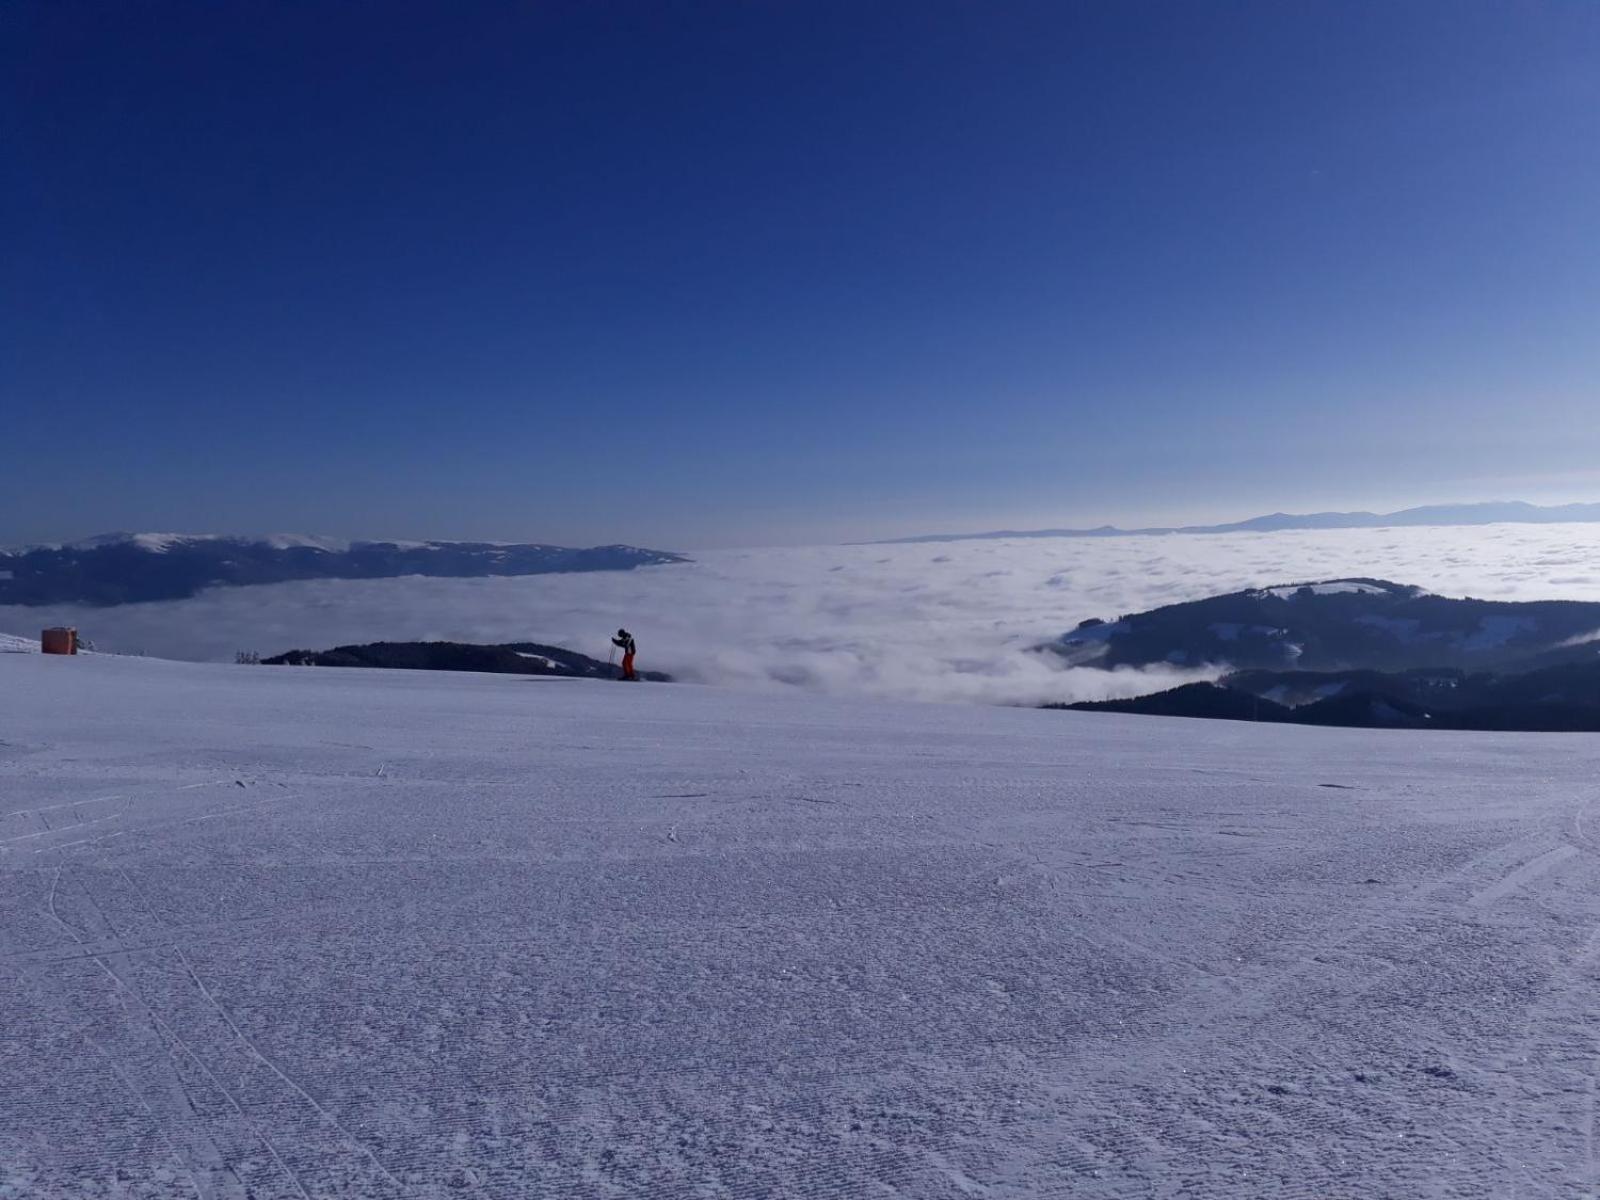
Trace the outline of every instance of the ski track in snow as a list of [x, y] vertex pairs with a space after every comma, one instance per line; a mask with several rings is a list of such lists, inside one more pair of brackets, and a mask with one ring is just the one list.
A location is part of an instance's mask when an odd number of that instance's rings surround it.
[[278, 669], [14, 654], [0, 670], [0, 1196], [53, 1197], [1096, 1197], [1582, 1197], [1600, 1192], [1595, 1126], [1600, 1043], [1600, 858], [1595, 739], [1581, 735], [1423, 734], [1211, 723], [471, 675]]

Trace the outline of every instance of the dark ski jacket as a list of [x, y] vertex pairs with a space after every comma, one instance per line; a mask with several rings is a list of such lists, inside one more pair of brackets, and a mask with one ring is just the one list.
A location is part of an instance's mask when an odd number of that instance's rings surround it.
[[625, 654], [632, 654], [636, 652], [636, 648], [635, 641], [631, 634], [625, 634], [620, 636], [614, 636], [611, 640], [614, 645], [622, 649]]

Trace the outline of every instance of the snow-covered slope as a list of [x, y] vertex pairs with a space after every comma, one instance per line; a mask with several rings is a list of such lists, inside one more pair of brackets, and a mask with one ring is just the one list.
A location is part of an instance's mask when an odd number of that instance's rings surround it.
[[1377, 733], [752, 695], [697, 688], [401, 672], [186, 665], [151, 660], [0, 655], [0, 1195], [487, 1197], [1574, 1197], [1594, 1191], [1600, 842], [1595, 742], [1589, 737]]
[[1243, 669], [1402, 670], [1415, 668], [1527, 669], [1577, 657], [1558, 653], [1589, 641], [1600, 626], [1600, 603], [1563, 600], [1511, 602], [1440, 596], [1414, 586], [1373, 579], [1337, 579], [1246, 590], [1168, 605], [1108, 622], [1088, 621], [1048, 647], [1070, 662], [1121, 665], [1227, 663]]

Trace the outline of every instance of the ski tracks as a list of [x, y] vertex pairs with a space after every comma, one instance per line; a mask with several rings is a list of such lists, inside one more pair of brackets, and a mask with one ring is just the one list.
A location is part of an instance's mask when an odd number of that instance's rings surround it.
[[[189, 1050], [151, 1009], [133, 983], [128, 955], [111, 949], [92, 955], [92, 961], [112, 983], [111, 996], [122, 1016], [116, 1021], [97, 1020], [67, 996], [67, 989], [46, 973], [22, 971], [23, 980], [48, 1005], [66, 1009], [78, 1033], [105, 1058], [112, 1072], [155, 1123], [163, 1139], [168, 1143], [197, 1195], [204, 1200], [230, 1200], [247, 1195], [243, 1182], [224, 1162], [222, 1152], [197, 1114], [195, 1100], [173, 1060], [173, 1050]], [[86, 944], [85, 930], [99, 932], [110, 924], [86, 890], [80, 893], [90, 913], [82, 928], [63, 919], [56, 906], [64, 871], [59, 866], [52, 876], [46, 906], [48, 914], [78, 945]]]
[[[247, 1196], [311, 1197], [336, 1194], [389, 1197], [405, 1194], [401, 1181], [342, 1122], [246, 1033], [201, 976], [182, 943], [182, 931], [168, 926], [127, 871], [60, 867], [52, 873], [43, 909], [84, 951], [77, 959], [16, 964], [24, 982], [44, 1006], [56, 1010], [103, 1056], [111, 1070], [156, 1124], [202, 1200], [240, 1200]], [[117, 899], [124, 928], [114, 925], [96, 891], [115, 883], [103, 900]], [[75, 968], [78, 962], [92, 962], [104, 981], [98, 988]], [[69, 905], [76, 925], [61, 915]]]
[[[1569, 870], [1599, 866], [1583, 849], [1583, 806], [1556, 804], [1535, 828], [1422, 882], [1409, 892], [1364, 906], [1365, 917], [1314, 943], [1255, 985], [1232, 992], [1213, 988], [1207, 1003], [1187, 989], [1184, 1006], [1108, 1068], [1082, 1056], [1035, 1063], [1045, 1087], [1060, 1094], [1061, 1145], [1078, 1147], [1071, 1168], [1085, 1195], [1140, 1196], [1153, 1178], [1190, 1179], [1195, 1195], [1222, 1194], [1220, 1180], [1283, 1176], [1279, 1195], [1356, 1195], [1382, 1177], [1352, 1172], [1354, 1145], [1408, 1125], [1464, 1088], [1496, 1087], [1505, 1097], [1495, 1133], [1441, 1130], [1390, 1165], [1415, 1173], [1400, 1189], [1407, 1195], [1474, 1196], [1466, 1180], [1499, 1161], [1499, 1175], [1514, 1174], [1517, 1197], [1600, 1196], [1594, 1148], [1600, 1048], [1594, 1002], [1600, 935], [1588, 888], [1567, 889], [1573, 900], [1545, 935], [1558, 965], [1542, 980], [1528, 981], [1530, 948], [1496, 914], [1497, 906], [1560, 895]], [[1165, 1064], [1199, 1058], [1246, 1068], [1244, 1079], [1192, 1071], [1170, 1079]], [[1321, 1155], [1295, 1162], [1296, 1129], [1309, 1123], [1305, 1144], [1322, 1146]], [[1202, 1145], [1226, 1150], [1211, 1163], [1184, 1165]], [[1453, 1162], [1449, 1175], [1415, 1171], [1419, 1161]], [[1147, 1097], [1112, 1121], [1117, 1095]], [[1044, 1179], [1044, 1164], [1035, 1159], [1024, 1176]], [[1553, 1141], [1570, 1153], [1550, 1155]]]
[[[0, 829], [6, 828], [6, 822], [36, 822], [40, 827], [0, 836], [0, 863], [10, 856], [36, 856], [94, 845], [119, 837], [148, 834], [231, 816], [302, 798], [301, 793], [276, 780], [229, 778], [111, 794], [16, 810], [0, 817]], [[246, 790], [260, 784], [270, 791], [241, 803], [207, 804], [204, 797], [187, 795], [206, 789], [228, 786]], [[65, 810], [73, 819], [61, 825], [51, 820], [48, 814]], [[26, 859], [11, 859], [20, 865]]]

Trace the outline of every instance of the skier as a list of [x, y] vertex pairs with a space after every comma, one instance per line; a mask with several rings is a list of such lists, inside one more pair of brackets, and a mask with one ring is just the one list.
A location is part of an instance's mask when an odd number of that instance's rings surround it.
[[637, 676], [634, 670], [634, 661], [636, 646], [633, 636], [625, 629], [619, 629], [616, 635], [611, 639], [614, 646], [621, 648], [623, 652], [621, 667], [621, 679], [627, 681], [637, 681]]

